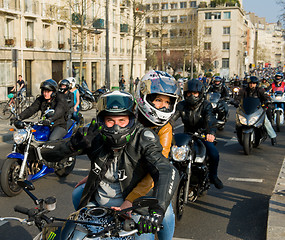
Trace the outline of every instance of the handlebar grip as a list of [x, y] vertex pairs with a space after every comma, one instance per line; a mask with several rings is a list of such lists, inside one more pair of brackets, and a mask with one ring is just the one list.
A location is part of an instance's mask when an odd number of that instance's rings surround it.
[[123, 229], [126, 231], [130, 231], [136, 229], [136, 224], [133, 219], [126, 219], [123, 224]]
[[27, 215], [29, 214], [29, 209], [21, 206], [19, 206], [18, 205], [14, 207], [14, 211], [17, 212]]

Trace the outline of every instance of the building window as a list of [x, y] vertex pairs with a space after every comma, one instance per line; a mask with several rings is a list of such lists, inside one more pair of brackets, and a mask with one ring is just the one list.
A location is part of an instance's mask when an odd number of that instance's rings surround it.
[[170, 22], [173, 23], [177, 23], [177, 16], [170, 16]]
[[28, 40], [29, 41], [33, 41], [34, 33], [34, 23], [32, 22], [27, 22], [27, 26], [26, 37]]
[[7, 18], [6, 21], [6, 31], [5, 29], [6, 33], [5, 36], [7, 39], [13, 39], [14, 35], [14, 29], [13, 25], [14, 25], [13, 19], [11, 19]]
[[229, 50], [230, 48], [230, 42], [223, 42], [223, 50]]
[[214, 17], [214, 19], [221, 19], [221, 12], [216, 12], [212, 14]]
[[159, 4], [152, 4], [153, 8], [153, 10], [158, 10], [159, 8]]
[[224, 12], [224, 19], [231, 19], [231, 12]]
[[192, 8], [196, 8], [197, 4], [196, 5], [196, 1], [190, 1], [190, 7]]
[[147, 4], [146, 6], [146, 10], [149, 11], [150, 9], [150, 4]]
[[186, 35], [186, 30], [184, 29], [180, 29], [179, 34], [180, 37], [185, 37]]
[[63, 44], [64, 42], [64, 27], [59, 26], [58, 29], [58, 42], [59, 44]]
[[153, 24], [158, 24], [159, 22], [159, 17], [153, 17]]
[[204, 45], [204, 50], [211, 50], [211, 42], [205, 42]]
[[177, 36], [177, 30], [170, 30], [170, 37], [173, 38]]
[[146, 31], [146, 37], [150, 37], [150, 31]]
[[150, 24], [150, 17], [146, 17], [145, 20], [146, 24]]
[[229, 35], [230, 33], [230, 27], [223, 27], [223, 34], [225, 35]]
[[153, 38], [158, 38], [159, 36], [159, 31], [155, 30], [154, 32], [153, 30]]
[[176, 3], [171, 3], [170, 7], [171, 5], [171, 9], [177, 9], [178, 8], [178, 4]]
[[168, 3], [162, 3], [161, 7], [163, 11], [164, 10], [167, 10], [168, 8]]
[[229, 58], [222, 58], [222, 68], [229, 68]]
[[211, 27], [205, 27], [205, 31], [204, 29], [205, 32], [205, 35], [211, 35]]
[[187, 2], [180, 2], [180, 8], [182, 9], [187, 8]]
[[161, 18], [162, 23], [168, 23], [168, 18], [169, 17], [165, 16]]
[[185, 16], [180, 16], [180, 23], [184, 23], [187, 22], [187, 16], [183, 15]]
[[210, 12], [206, 12], [205, 14], [205, 18], [206, 20], [210, 20], [212, 15], [212, 13]]

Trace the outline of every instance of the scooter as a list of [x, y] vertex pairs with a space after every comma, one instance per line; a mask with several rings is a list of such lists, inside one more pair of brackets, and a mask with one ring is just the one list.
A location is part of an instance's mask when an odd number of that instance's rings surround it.
[[280, 132], [280, 127], [283, 123], [284, 125], [284, 111], [285, 97], [285, 93], [281, 91], [277, 91], [273, 93], [272, 92], [271, 98], [274, 105], [273, 115], [274, 119], [274, 123], [276, 124], [276, 128], [277, 132]]
[[180, 182], [178, 187], [173, 197], [172, 204], [177, 222], [181, 220], [184, 212], [184, 206], [189, 202], [195, 202], [198, 197], [205, 195], [210, 187], [208, 158], [206, 154], [206, 148], [201, 140], [206, 138], [202, 134], [196, 133], [192, 134], [184, 133], [174, 134], [175, 144], [171, 149], [171, 156], [170, 160], [179, 172], [180, 174]]
[[[2, 165], [1, 176], [1, 186], [4, 193], [10, 197], [16, 196], [22, 192], [22, 188], [17, 183], [18, 180], [36, 180], [50, 173], [56, 172], [54, 173], [60, 177], [65, 177], [71, 173], [76, 163], [76, 157], [70, 157], [63, 159], [59, 162], [48, 162], [43, 159], [41, 153], [41, 146], [47, 143], [50, 135], [50, 126], [45, 126], [40, 122], [34, 122], [18, 121], [20, 120], [14, 122], [15, 127], [19, 130], [14, 131], [14, 143], [12, 152], [8, 154]], [[68, 122], [68, 132], [63, 138], [70, 138], [77, 127], [76, 123], [70, 119]], [[54, 110], [50, 109], [45, 112], [44, 117], [48, 118], [49, 114], [52, 115]]]
[[137, 212], [143, 208], [148, 208], [153, 206], [158, 203], [157, 199], [148, 197], [142, 197], [134, 200], [132, 207], [124, 209], [120, 211], [116, 211], [110, 208], [104, 207], [86, 206], [73, 213], [66, 219], [46, 216], [48, 213], [56, 209], [56, 197], [49, 197], [45, 199], [39, 199], [30, 192], [36, 188], [28, 181], [18, 181], [18, 185], [26, 192], [33, 201], [36, 206], [30, 209], [20, 206], [15, 206], [13, 210], [27, 216], [27, 218], [23, 219], [16, 217], [6, 217], [0, 218], [0, 221], [9, 221], [13, 220], [18, 221], [29, 226], [35, 225], [39, 229], [40, 233], [33, 239], [35, 240], [97, 240], [107, 238], [117, 237], [121, 239], [129, 240], [133, 239], [134, 234], [138, 232], [137, 225], [135, 221], [129, 217], [126, 213], [130, 211]]
[[243, 99], [236, 113], [236, 130], [237, 136], [239, 143], [243, 146], [244, 154], [249, 155], [253, 147], [255, 148], [267, 138], [267, 133], [264, 124], [266, 114], [266, 110], [263, 108], [259, 99], [251, 97], [248, 97]]
[[93, 108], [93, 102], [95, 102], [95, 99], [92, 93], [89, 89], [87, 83], [84, 81], [83, 81], [81, 86], [77, 84], [76, 87], [78, 88], [80, 95], [80, 103], [81, 109], [82, 111], [86, 111]]

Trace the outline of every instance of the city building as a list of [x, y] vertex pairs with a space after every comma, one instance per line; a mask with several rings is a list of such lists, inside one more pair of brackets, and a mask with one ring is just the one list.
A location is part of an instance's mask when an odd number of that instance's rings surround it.
[[[83, 1], [83, 7], [81, 1], [75, 0], [70, 1], [58, 0], [27, 0], [23, 1], [17, 0], [0, 0], [0, 23], [4, 27], [0, 29], [1, 34], [0, 45], [0, 100], [4, 100], [8, 93], [8, 89], [14, 85], [18, 74], [22, 75], [27, 84], [27, 94], [36, 96], [40, 92], [39, 88], [41, 81], [52, 78], [58, 81], [66, 77], [73, 76], [79, 81], [80, 62], [82, 62], [82, 75], [92, 91], [106, 84], [105, 83], [106, 49], [106, 1], [102, 0], [95, 1], [89, 0]], [[133, 51], [133, 78], [140, 77], [145, 73], [145, 36], [136, 34], [134, 46], [133, 37], [134, 15], [138, 19], [142, 18], [144, 13], [140, 7], [133, 8], [131, 0], [111, 0], [108, 5], [109, 53], [110, 77], [111, 87], [119, 85], [119, 78], [123, 74], [128, 84], [131, 73], [132, 53]], [[17, 67], [13, 61], [13, 56], [17, 58]]]

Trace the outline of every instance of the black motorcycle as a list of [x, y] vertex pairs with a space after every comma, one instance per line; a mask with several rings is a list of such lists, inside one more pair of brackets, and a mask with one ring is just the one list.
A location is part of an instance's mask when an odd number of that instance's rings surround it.
[[81, 87], [78, 83], [76, 86], [78, 88], [80, 95], [80, 103], [81, 109], [82, 111], [86, 111], [93, 108], [93, 102], [95, 102], [95, 99], [92, 93], [89, 89], [87, 83], [84, 81], [83, 80]]
[[93, 91], [93, 95], [94, 97], [96, 102], [97, 102], [100, 96], [105, 93], [111, 91], [105, 86], [102, 87], [98, 89], [94, 92]]
[[172, 147], [171, 152], [171, 161], [180, 173], [180, 182], [172, 200], [172, 204], [175, 214], [177, 221], [181, 220], [184, 210], [184, 205], [188, 202], [195, 202], [198, 197], [205, 195], [210, 187], [209, 174], [209, 169], [206, 152], [206, 148], [201, 140], [205, 138], [202, 134], [194, 133], [196, 134], [181, 133], [174, 135], [175, 143]]
[[142, 197], [134, 200], [132, 207], [124, 209], [120, 211], [116, 211], [110, 208], [104, 207], [86, 206], [73, 213], [66, 219], [54, 217], [48, 217], [47, 214], [56, 208], [56, 197], [49, 197], [45, 199], [39, 199], [30, 192], [35, 189], [31, 182], [25, 181], [18, 181], [18, 183], [34, 202], [37, 207], [34, 207], [30, 209], [20, 206], [15, 206], [14, 210], [27, 216], [27, 219], [23, 219], [15, 217], [6, 217], [0, 218], [0, 222], [14, 220], [18, 221], [29, 226], [34, 225], [38, 228], [40, 232], [34, 239], [35, 240], [97, 240], [107, 238], [118, 237], [123, 240], [133, 239], [134, 234], [138, 232], [136, 223], [126, 213], [130, 211], [139, 213], [140, 215], [142, 209], [152, 207], [158, 203], [157, 199], [148, 197]]
[[236, 113], [236, 128], [237, 136], [239, 143], [243, 146], [244, 154], [249, 155], [253, 147], [256, 147], [267, 138], [267, 133], [264, 124], [266, 114], [266, 110], [263, 108], [259, 99], [251, 97], [248, 97], [243, 99]]

